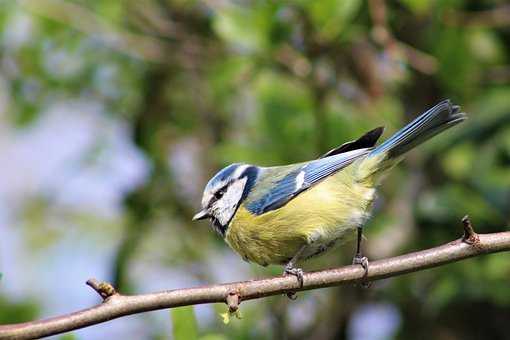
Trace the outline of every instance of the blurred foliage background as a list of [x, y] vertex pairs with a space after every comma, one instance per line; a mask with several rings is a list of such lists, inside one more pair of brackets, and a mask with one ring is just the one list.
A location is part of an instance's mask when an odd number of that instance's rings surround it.
[[[110, 1], [60, 0], [2, 0], [0, 4], [0, 323], [18, 322], [68, 312], [97, 303], [97, 296], [83, 285], [90, 276], [112, 281], [124, 293], [137, 293], [280, 274], [282, 268], [260, 268], [241, 261], [205, 223], [192, 224], [190, 218], [199, 206], [203, 185], [221, 166], [238, 161], [272, 165], [308, 160], [379, 125], [386, 125], [386, 136], [441, 99], [450, 98], [469, 114], [469, 121], [413, 151], [384, 183], [366, 231], [368, 257], [375, 259], [442, 244], [461, 236], [460, 217], [469, 213], [478, 232], [509, 230], [510, 210], [510, 6], [503, 0], [394, 1], [372, 0], [277, 1], [181, 0]], [[227, 309], [220, 304], [141, 314], [81, 330], [61, 338], [69, 339], [140, 338], [263, 339], [507, 339], [510, 314], [510, 254], [501, 253], [379, 282], [367, 290], [350, 286], [300, 293], [297, 302], [278, 297], [242, 303], [243, 318], [224, 325], [219, 315]], [[310, 270], [349, 264], [355, 247], [353, 243], [305, 265]]]

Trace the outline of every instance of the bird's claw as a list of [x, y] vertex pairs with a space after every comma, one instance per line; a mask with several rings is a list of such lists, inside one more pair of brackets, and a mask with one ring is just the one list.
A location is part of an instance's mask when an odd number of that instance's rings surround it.
[[[303, 275], [303, 271], [301, 268], [297, 268], [290, 266], [286, 266], [284, 270], [284, 275], [291, 275], [296, 276], [300, 288], [303, 287], [303, 280], [304, 282]], [[296, 300], [297, 298], [296, 292], [292, 291], [286, 293], [287, 297], [291, 300]]]
[[366, 275], [368, 272], [368, 258], [364, 256], [359, 255], [355, 255], [353, 259], [353, 265], [357, 265], [355, 264], [361, 265], [364, 269]]
[[296, 292], [290, 291], [292, 292], [287, 292], [286, 295], [289, 299], [294, 301], [295, 300], [297, 299], [297, 295]]
[[[368, 269], [369, 263], [368, 258], [359, 254], [356, 254], [353, 259], [353, 265], [361, 265], [363, 268], [365, 272], [364, 275], [364, 277], [365, 279], [368, 275]], [[362, 287], [366, 288], [370, 287], [370, 282], [365, 281], [361, 283]]]
[[284, 274], [296, 276], [297, 279], [299, 284], [299, 288], [302, 288], [303, 286], [304, 279], [303, 276], [304, 273], [302, 269], [301, 268], [289, 267], [285, 267], [284, 272]]

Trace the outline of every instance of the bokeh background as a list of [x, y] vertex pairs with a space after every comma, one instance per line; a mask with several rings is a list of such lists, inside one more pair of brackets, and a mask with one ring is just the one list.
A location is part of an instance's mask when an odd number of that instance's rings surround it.
[[[478, 232], [509, 230], [510, 210], [510, 7], [506, 1], [344, 0], [306, 1], [152, 0], [138, 1], [4, 0], [0, 2], [0, 268], [0, 323], [13, 323], [69, 312], [99, 303], [97, 295], [83, 284], [90, 276], [113, 282], [122, 293], [138, 293], [281, 274], [280, 267], [259, 268], [241, 261], [205, 223], [190, 223], [191, 215], [198, 209], [203, 185], [220, 167], [238, 161], [272, 165], [308, 160], [376, 126], [386, 125], [386, 136], [441, 99], [448, 98], [461, 105], [471, 119], [416, 150], [385, 180], [375, 207], [375, 216], [367, 225], [365, 246], [370, 258], [378, 259], [445, 243], [461, 235], [460, 218], [469, 213]], [[242, 303], [242, 318], [225, 325], [219, 315], [227, 310], [223, 304], [148, 313], [124, 318], [54, 338], [69, 339], [267, 339], [507, 339], [510, 314], [510, 254], [502, 253], [378, 282], [369, 289], [347, 286], [299, 293], [296, 302], [282, 296]], [[355, 245], [350, 244], [304, 266], [309, 270], [349, 264]]]

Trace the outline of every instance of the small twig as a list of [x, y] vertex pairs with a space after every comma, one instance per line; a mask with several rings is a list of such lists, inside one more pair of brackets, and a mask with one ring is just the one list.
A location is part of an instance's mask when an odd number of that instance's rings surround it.
[[462, 218], [462, 221], [464, 229], [464, 234], [462, 239], [462, 241], [471, 245], [477, 245], [480, 243], [480, 239], [477, 233], [475, 232], [468, 215], [467, 215]]
[[229, 309], [229, 313], [234, 313], [238, 311], [240, 302], [240, 296], [238, 292], [229, 292], [226, 298], [226, 302], [227, 304]]
[[105, 300], [110, 297], [117, 294], [116, 290], [115, 289], [110, 283], [104, 282], [100, 282], [93, 278], [90, 279], [85, 283], [92, 288]]

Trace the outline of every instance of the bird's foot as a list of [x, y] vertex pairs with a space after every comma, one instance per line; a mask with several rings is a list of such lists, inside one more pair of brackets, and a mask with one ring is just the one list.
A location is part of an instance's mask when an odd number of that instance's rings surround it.
[[[284, 271], [284, 275], [291, 275], [296, 276], [300, 288], [303, 287], [303, 270], [300, 268], [296, 268], [290, 263], [285, 266]], [[296, 292], [292, 291], [286, 293], [287, 297], [291, 300], [296, 300], [297, 298]]]
[[[364, 274], [364, 278], [366, 278], [368, 275], [368, 270], [369, 262], [367, 257], [363, 256], [360, 254], [356, 254], [353, 259], [353, 265], [361, 265], [363, 268], [365, 272]], [[370, 285], [370, 283], [365, 281], [361, 284], [364, 288], [368, 288]]]
[[291, 300], [293, 301], [297, 299], [297, 296], [296, 292], [292, 291], [288, 292], [286, 292], [286, 296]]
[[297, 268], [290, 265], [286, 265], [284, 269], [284, 274], [296, 276], [297, 279], [299, 284], [299, 288], [302, 288], [303, 286], [303, 280], [304, 282], [303, 275], [304, 273], [302, 269], [301, 268]]

